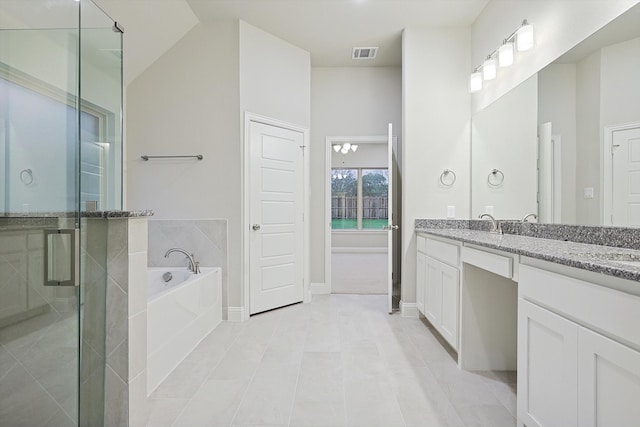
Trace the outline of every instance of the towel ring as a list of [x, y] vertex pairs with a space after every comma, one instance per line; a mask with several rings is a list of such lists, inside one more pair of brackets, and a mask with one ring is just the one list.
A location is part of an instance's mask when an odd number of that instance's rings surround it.
[[19, 176], [21, 181], [24, 185], [28, 185], [32, 184], [34, 179], [32, 170], [30, 169], [25, 169], [21, 171]]
[[493, 187], [497, 187], [502, 185], [505, 177], [503, 172], [498, 169], [493, 168], [488, 175], [487, 180], [488, 184]]
[[[457, 178], [455, 172], [452, 170], [448, 169], [444, 169], [440, 176], [440, 181], [444, 187], [451, 187], [455, 182]], [[449, 175], [453, 175], [449, 182], [445, 182], [445, 180]]]

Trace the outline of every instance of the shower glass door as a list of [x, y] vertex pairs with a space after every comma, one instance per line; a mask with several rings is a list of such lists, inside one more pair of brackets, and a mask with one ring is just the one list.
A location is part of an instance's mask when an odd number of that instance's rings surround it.
[[112, 30], [113, 23], [91, 1], [49, 0], [3, 0], [0, 4], [0, 426], [99, 426], [104, 424], [104, 369], [107, 352], [105, 347], [106, 267], [106, 227], [88, 223], [85, 210], [121, 209], [121, 34]]

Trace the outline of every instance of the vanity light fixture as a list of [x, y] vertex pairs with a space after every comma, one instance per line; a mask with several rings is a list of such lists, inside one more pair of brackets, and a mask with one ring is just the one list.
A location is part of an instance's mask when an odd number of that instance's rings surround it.
[[498, 66], [502, 68], [510, 66], [514, 63], [514, 48], [519, 52], [525, 51], [531, 49], [535, 43], [533, 26], [525, 18], [519, 28], [512, 32], [508, 37], [504, 39], [502, 44], [488, 55], [483, 63], [475, 68], [470, 76], [469, 87], [471, 93], [477, 92], [481, 90], [483, 85], [483, 80], [491, 80], [496, 78]]
[[470, 77], [470, 92], [474, 93], [480, 91], [482, 88], [483, 82], [482, 73], [476, 68]]
[[498, 49], [498, 61], [499, 67], [507, 67], [513, 64], [514, 60], [514, 49], [513, 42], [505, 40], [502, 45]]
[[351, 151], [352, 152], [356, 152], [358, 148], [358, 144], [352, 144], [347, 142], [343, 144], [336, 144], [332, 145], [332, 147], [336, 153], [341, 152], [342, 154], [346, 154]]
[[495, 57], [490, 55], [483, 63], [482, 68], [482, 74], [484, 80], [492, 80], [496, 78], [497, 72], [497, 68], [496, 61]]
[[522, 25], [516, 32], [516, 45], [518, 51], [524, 51], [528, 50], [532, 48], [534, 44], [534, 33], [533, 26], [527, 22], [526, 18], [522, 24]]

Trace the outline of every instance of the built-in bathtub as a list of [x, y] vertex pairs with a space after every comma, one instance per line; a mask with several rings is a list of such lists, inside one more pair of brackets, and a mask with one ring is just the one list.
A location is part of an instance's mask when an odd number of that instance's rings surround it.
[[[158, 386], [176, 367], [221, 321], [221, 268], [202, 268], [200, 274], [195, 275], [186, 269], [172, 268], [148, 268], [147, 325], [147, 395], [151, 394]], [[172, 278], [166, 282], [168, 272]]]

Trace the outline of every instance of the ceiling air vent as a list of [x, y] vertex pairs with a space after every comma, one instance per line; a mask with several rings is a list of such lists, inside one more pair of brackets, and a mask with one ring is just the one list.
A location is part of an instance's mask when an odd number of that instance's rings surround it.
[[376, 55], [377, 55], [378, 47], [354, 47], [352, 51], [352, 59], [356, 60], [365, 59], [375, 59]]

